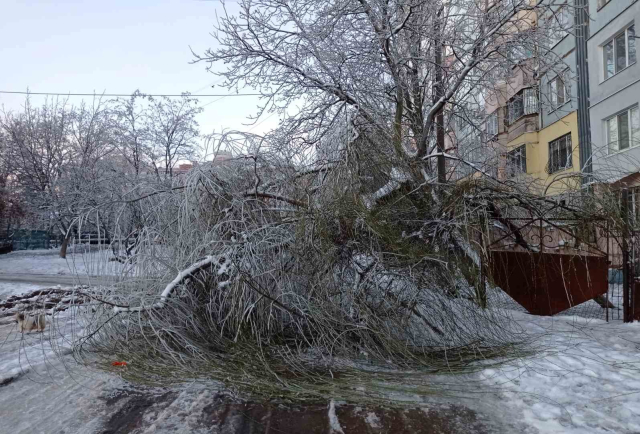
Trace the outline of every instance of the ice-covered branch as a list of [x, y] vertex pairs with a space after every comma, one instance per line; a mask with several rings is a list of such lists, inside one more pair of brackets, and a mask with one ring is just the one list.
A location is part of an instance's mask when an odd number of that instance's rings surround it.
[[167, 300], [178, 285], [180, 284], [188, 277], [219, 261], [222, 256], [216, 255], [208, 256], [178, 273], [174, 279], [168, 284], [166, 286], [160, 295], [160, 301], [149, 306], [125, 307], [114, 307], [113, 309], [115, 313], [128, 312], [137, 312], [146, 310], [163, 308]]

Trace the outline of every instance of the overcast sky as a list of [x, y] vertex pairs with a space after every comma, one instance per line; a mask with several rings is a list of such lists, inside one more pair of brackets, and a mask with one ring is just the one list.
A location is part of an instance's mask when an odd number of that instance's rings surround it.
[[[205, 70], [205, 63], [189, 64], [193, 59], [190, 48], [199, 53], [214, 45], [215, 41], [210, 35], [216, 18], [216, 11], [223, 10], [217, 0], [111, 0], [106, 2], [71, 0], [0, 0], [0, 90], [9, 91], [56, 92], [87, 93], [130, 93], [137, 89], [150, 94], [191, 92], [196, 93], [227, 93], [226, 89], [209, 86], [221, 80]], [[207, 105], [198, 119], [202, 132], [218, 131], [222, 128], [245, 129], [246, 117], [255, 113], [257, 97], [226, 97], [214, 103], [215, 98], [200, 98], [201, 106]], [[0, 94], [0, 104], [9, 109], [20, 109], [25, 97]], [[252, 131], [259, 133], [277, 124], [277, 116], [272, 116]], [[34, 104], [44, 102], [44, 97], [32, 96]], [[236, 10], [237, 4], [227, 2], [228, 10]], [[81, 97], [73, 97], [72, 102], [79, 102]]]

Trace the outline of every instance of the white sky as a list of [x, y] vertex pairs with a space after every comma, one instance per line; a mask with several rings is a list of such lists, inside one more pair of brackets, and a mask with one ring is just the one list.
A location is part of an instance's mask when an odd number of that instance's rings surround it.
[[[137, 89], [150, 94], [178, 94], [184, 91], [195, 93], [228, 93], [225, 88], [209, 86], [221, 79], [206, 71], [204, 63], [190, 64], [193, 59], [189, 46], [198, 54], [215, 45], [215, 41], [211, 35], [216, 17], [222, 10], [220, 3], [214, 0], [111, 0], [107, 2], [72, 0], [0, 0], [0, 90], [9, 91], [56, 92], [87, 93], [131, 93]], [[256, 113], [257, 97], [228, 97], [212, 103], [216, 98], [200, 98], [201, 107], [209, 103], [198, 119], [202, 133], [227, 129], [247, 129], [247, 117]], [[25, 96], [0, 94], [0, 104], [7, 109], [21, 109]], [[265, 119], [251, 132], [263, 132], [277, 125], [277, 116]], [[32, 101], [37, 104], [44, 102], [44, 96], [32, 96]], [[227, 10], [238, 10], [235, 2], [227, 2]], [[72, 97], [71, 102], [80, 102], [82, 97]], [[240, 92], [253, 93], [250, 88]]]

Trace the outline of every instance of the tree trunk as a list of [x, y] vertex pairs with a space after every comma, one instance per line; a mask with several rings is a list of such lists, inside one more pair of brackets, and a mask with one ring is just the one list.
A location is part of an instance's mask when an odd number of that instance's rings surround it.
[[59, 254], [60, 258], [66, 258], [67, 249], [69, 241], [71, 237], [72, 236], [70, 232], [64, 237], [62, 244], [61, 245], [60, 253]]
[[402, 158], [404, 157], [404, 152], [402, 146], [402, 128], [403, 108], [404, 108], [402, 91], [399, 86], [396, 93], [396, 109], [394, 123], [394, 128], [393, 145], [395, 149], [397, 157]]
[[[434, 103], [444, 96], [443, 57], [443, 44], [441, 32], [443, 9], [441, 8], [437, 15], [435, 28], [436, 38], [434, 51], [435, 57], [435, 74], [434, 95], [433, 99]], [[444, 152], [445, 152], [444, 121], [444, 105], [435, 117], [436, 135], [436, 144], [439, 155], [437, 157], [437, 175], [438, 183], [442, 185], [446, 182], [446, 170]]]

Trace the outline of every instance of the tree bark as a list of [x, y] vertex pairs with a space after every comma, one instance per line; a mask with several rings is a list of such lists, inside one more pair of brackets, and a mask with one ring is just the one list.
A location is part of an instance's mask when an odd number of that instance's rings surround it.
[[403, 158], [405, 154], [402, 147], [402, 126], [403, 110], [404, 108], [402, 91], [399, 86], [396, 93], [396, 109], [394, 123], [394, 129], [393, 144], [396, 154], [399, 158]]
[[[436, 33], [436, 38], [434, 51], [435, 53], [435, 73], [434, 98], [434, 106], [444, 96], [443, 69], [443, 43], [441, 37], [441, 22], [443, 14], [443, 7], [438, 12], [436, 19], [436, 24], [434, 30]], [[445, 149], [444, 136], [444, 105], [438, 112], [435, 117], [436, 125], [436, 144], [438, 152], [437, 163], [437, 175], [438, 183], [442, 185], [446, 182], [446, 170], [444, 154]]]
[[62, 243], [61, 246], [60, 252], [59, 254], [60, 258], [66, 258], [67, 249], [69, 241], [72, 235], [70, 231], [64, 238]]

